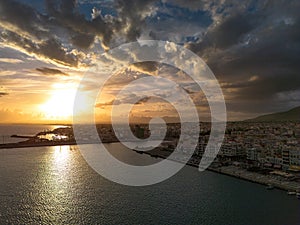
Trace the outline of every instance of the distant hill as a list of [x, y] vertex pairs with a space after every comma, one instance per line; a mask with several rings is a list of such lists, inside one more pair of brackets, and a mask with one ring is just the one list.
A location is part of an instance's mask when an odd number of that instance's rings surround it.
[[265, 115], [260, 116], [252, 119], [246, 120], [246, 122], [267, 122], [276, 121], [274, 122], [281, 121], [300, 121], [300, 107], [297, 107], [290, 110], [289, 111], [276, 113]]

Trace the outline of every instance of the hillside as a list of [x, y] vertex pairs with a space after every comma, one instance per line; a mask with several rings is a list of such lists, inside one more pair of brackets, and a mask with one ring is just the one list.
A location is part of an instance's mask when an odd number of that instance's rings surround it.
[[280, 121], [300, 121], [300, 107], [297, 107], [290, 110], [289, 111], [276, 113], [265, 115], [260, 116], [252, 119], [246, 120], [246, 122], [263, 122]]

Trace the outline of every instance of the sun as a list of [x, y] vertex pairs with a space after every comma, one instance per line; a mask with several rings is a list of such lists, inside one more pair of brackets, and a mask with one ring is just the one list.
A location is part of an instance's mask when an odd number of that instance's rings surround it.
[[73, 114], [73, 109], [74, 101], [76, 94], [77, 90], [75, 86], [71, 85], [55, 84], [50, 96], [50, 98], [43, 104], [39, 106], [40, 109], [45, 116], [45, 119], [54, 120], [70, 120]]

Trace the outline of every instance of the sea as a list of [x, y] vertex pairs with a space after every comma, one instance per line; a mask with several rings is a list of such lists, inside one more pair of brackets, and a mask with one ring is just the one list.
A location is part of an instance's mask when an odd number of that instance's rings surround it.
[[10, 136], [14, 135], [29, 136], [33, 136], [40, 132], [45, 131], [53, 130], [59, 127], [65, 127], [65, 125], [44, 125], [40, 124], [36, 125], [27, 124], [15, 125], [0, 124], [0, 144], [16, 143], [22, 141], [23, 141], [27, 139], [19, 138], [13, 138]]
[[[100, 224], [111, 225], [158, 224], [234, 225], [300, 225], [300, 201], [294, 196], [289, 196], [285, 191], [277, 190], [267, 190], [265, 186], [207, 171], [201, 173], [195, 168], [186, 166], [174, 176], [163, 182], [154, 185], [142, 187], [133, 187], [121, 185], [110, 181], [104, 178], [92, 169], [83, 158], [77, 146], [56, 146], [13, 149], [0, 149], [0, 224]], [[138, 154], [128, 149], [120, 143], [105, 144], [108, 150], [120, 160], [134, 164], [141, 162], [145, 164], [153, 164], [159, 160], [144, 154]], [[29, 134], [25, 130], [23, 134]]]

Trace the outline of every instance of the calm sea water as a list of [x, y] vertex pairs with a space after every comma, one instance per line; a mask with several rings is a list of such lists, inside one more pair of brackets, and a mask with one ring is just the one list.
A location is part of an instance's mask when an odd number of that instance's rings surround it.
[[[167, 224], [248, 225], [300, 225], [300, 201], [294, 196], [288, 196], [285, 191], [275, 190], [269, 191], [263, 186], [210, 172], [199, 173], [196, 168], [186, 167], [176, 175], [168, 180], [156, 185], [145, 187], [131, 187], [119, 185], [106, 180], [91, 169], [83, 159], [77, 147], [63, 146], [65, 147], [49, 147], [0, 150], [0, 224], [131, 224]], [[126, 150], [120, 143], [107, 144], [107, 148], [124, 161], [142, 161], [146, 164], [156, 162], [153, 158]]]
[[52, 130], [63, 126], [53, 125], [6, 125], [0, 124], [0, 144], [7, 143], [15, 143], [26, 140], [27, 139], [13, 138], [9, 137], [12, 135], [19, 135], [32, 136], [42, 131], [48, 130]]

